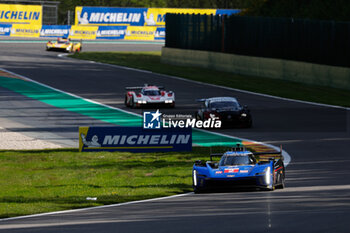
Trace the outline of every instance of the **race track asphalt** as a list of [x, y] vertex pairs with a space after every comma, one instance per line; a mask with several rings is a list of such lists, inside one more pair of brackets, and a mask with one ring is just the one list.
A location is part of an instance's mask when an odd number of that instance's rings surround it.
[[[269, 192], [249, 192], [211, 193], [196, 195], [190, 194], [173, 198], [132, 204], [27, 218], [0, 221], [0, 232], [195, 232], [348, 232], [350, 215], [350, 163], [349, 152], [350, 146], [349, 111], [345, 109], [320, 106], [241, 92], [170, 78], [166, 76], [82, 61], [61, 58], [57, 57], [58, 53], [44, 51], [44, 45], [39, 43], [0, 43], [0, 67], [61, 90], [112, 106], [142, 114], [142, 110], [125, 108], [123, 104], [125, 87], [151, 83], [164, 86], [176, 93], [176, 109], [161, 110], [165, 113], [193, 113], [198, 106], [194, 99], [216, 96], [234, 96], [250, 107], [254, 118], [253, 129], [224, 129], [217, 132], [269, 143], [277, 146], [283, 144], [284, 149], [291, 155], [292, 159], [286, 170], [286, 189]], [[10, 130], [23, 132], [36, 137], [46, 137], [64, 145], [74, 145], [77, 140], [77, 126], [82, 125], [107, 125], [105, 123], [43, 104], [2, 88], [0, 88], [0, 121], [5, 122]], [[85, 44], [84, 51], [159, 51], [162, 45], [124, 44]]]

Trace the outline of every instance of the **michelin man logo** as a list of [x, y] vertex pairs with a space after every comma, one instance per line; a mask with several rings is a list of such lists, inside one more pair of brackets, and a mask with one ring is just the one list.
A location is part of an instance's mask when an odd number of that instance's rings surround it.
[[143, 12], [144, 16], [144, 21], [145, 21], [147, 26], [154, 26], [156, 25], [156, 21], [155, 23], [153, 12], [152, 14], [151, 12], [149, 18], [147, 18], [147, 13], [145, 12]]
[[81, 136], [83, 144], [88, 147], [101, 147], [101, 145], [102, 144], [98, 143], [98, 136], [96, 135], [93, 136], [91, 140], [92, 141], [87, 141], [85, 136], [82, 132], [81, 135]]
[[160, 116], [163, 114], [159, 113], [159, 109], [155, 112], [144, 112], [143, 117], [143, 128], [146, 129], [160, 129], [161, 127], [161, 123]]
[[77, 11], [78, 19], [79, 24], [89, 24], [88, 15], [87, 11], [86, 13], [85, 11], [82, 17], [81, 16], [81, 12], [79, 11]]

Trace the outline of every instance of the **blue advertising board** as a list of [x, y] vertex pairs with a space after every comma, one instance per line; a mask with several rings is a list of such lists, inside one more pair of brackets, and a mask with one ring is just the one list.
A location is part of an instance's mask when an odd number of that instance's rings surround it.
[[157, 152], [180, 151], [192, 151], [192, 128], [178, 128], [156, 129], [152, 130], [148, 129], [144, 129], [141, 127], [79, 127], [79, 151], [117, 151], [140, 152]]
[[154, 38], [154, 40], [165, 40], [165, 27], [157, 27]]
[[216, 15], [230, 15], [239, 13], [242, 11], [239, 9], [217, 9], [216, 11]]
[[68, 37], [69, 35], [70, 30], [71, 26], [65, 25], [42, 25], [40, 32], [40, 37]]
[[76, 25], [80, 24], [81, 25], [117, 25], [115, 24], [121, 25], [140, 26], [144, 26], [145, 21], [144, 20], [144, 16], [147, 12], [147, 8], [127, 8], [105, 7], [76, 7]]
[[12, 25], [10, 24], [0, 24], [0, 36], [10, 36], [11, 30]]
[[96, 36], [96, 39], [124, 39], [127, 30], [127, 26], [99, 26], [98, 29]]

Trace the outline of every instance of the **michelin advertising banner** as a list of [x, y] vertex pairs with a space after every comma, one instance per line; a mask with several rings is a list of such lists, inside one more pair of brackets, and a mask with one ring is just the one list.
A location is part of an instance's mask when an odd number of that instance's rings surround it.
[[69, 35], [71, 26], [63, 25], [37, 25], [17, 24], [0, 24], [0, 36], [22, 37], [68, 37]]
[[0, 36], [23, 37], [47, 37], [49, 38], [68, 37], [72, 39], [82, 39], [86, 40], [105, 39], [111, 39], [142, 40], [146, 40], [150, 41], [157, 40], [165, 40], [165, 27], [148, 27], [126, 26], [83, 26], [51, 25], [43, 25], [5, 24], [0, 24]]
[[117, 151], [140, 152], [155, 152], [178, 151], [192, 151], [192, 128], [179, 128], [157, 129], [144, 129], [141, 127], [79, 127], [79, 151]]
[[26, 5], [0, 4], [0, 36], [23, 37], [68, 37], [72, 39], [82, 39], [86, 40], [105, 39], [142, 40], [148, 41], [161, 40], [165, 40], [165, 17], [166, 13], [212, 14], [235, 14], [241, 11], [235, 9], [231, 10], [215, 9], [188, 9], [166, 8], [128, 8], [106, 7], [76, 7], [76, 12], [75, 25], [71, 26], [63, 25], [41, 25], [42, 17], [42, 6]]
[[41, 25], [42, 23], [42, 6], [38, 5], [29, 5], [7, 4], [0, 4], [0, 23], [9, 24], [32, 24]]
[[75, 25], [98, 25], [113, 26], [111, 25], [120, 26], [165, 26], [165, 17], [166, 13], [173, 13], [196, 14], [225, 14], [229, 15], [238, 13], [241, 10], [235, 9], [230, 10], [222, 9], [193, 9], [171, 8], [130, 8], [108, 7], [76, 7], [75, 12]]
[[71, 26], [63, 25], [42, 25], [40, 33], [40, 37], [68, 37], [69, 35], [70, 30]]
[[11, 29], [11, 33], [10, 36], [13, 37], [39, 37], [40, 35], [41, 25], [33, 25], [17, 24], [13, 24]]
[[69, 38], [74, 39], [85, 39], [92, 40], [96, 39], [97, 32], [98, 26], [87, 27], [74, 25], [75, 26], [71, 26], [71, 29], [69, 34]]
[[97, 31], [96, 38], [97, 39], [124, 39], [127, 32], [127, 26], [99, 26]]

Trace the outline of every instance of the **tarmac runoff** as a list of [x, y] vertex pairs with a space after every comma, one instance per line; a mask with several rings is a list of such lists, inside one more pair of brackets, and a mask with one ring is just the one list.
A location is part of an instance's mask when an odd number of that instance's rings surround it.
[[[20, 94], [58, 108], [73, 112], [119, 126], [142, 126], [142, 116], [120, 109], [101, 104], [69, 93], [63, 92], [57, 89], [48, 86], [27, 78], [2, 69], [0, 80], [0, 86]], [[192, 136], [192, 141], [195, 146], [203, 146], [207, 147], [212, 146], [226, 146], [231, 147], [232, 145], [241, 144], [251, 148], [257, 151], [278, 151], [278, 148], [273, 146], [249, 140], [203, 130], [199, 129], [193, 129]], [[290, 157], [287, 152], [283, 151], [286, 166], [290, 161]]]

